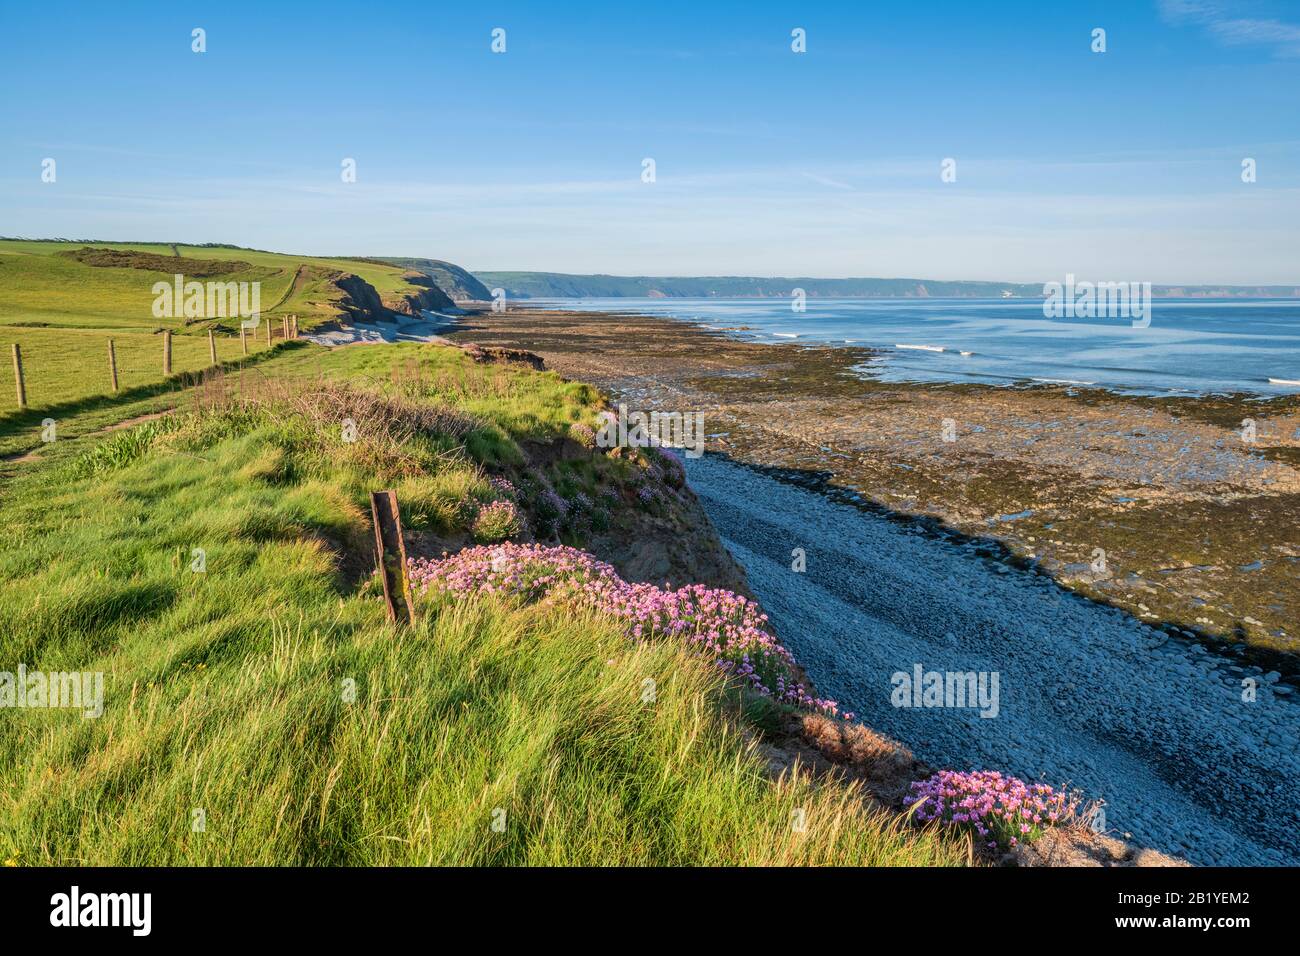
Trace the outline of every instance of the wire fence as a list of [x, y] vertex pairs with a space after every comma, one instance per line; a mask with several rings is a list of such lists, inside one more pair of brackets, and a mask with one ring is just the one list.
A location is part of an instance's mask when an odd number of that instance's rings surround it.
[[0, 327], [0, 347], [4, 359], [0, 366], [0, 414], [57, 405], [167, 382], [168, 378], [252, 357], [298, 335], [296, 315], [279, 318], [262, 317], [257, 326], [234, 332], [125, 332], [112, 330]]

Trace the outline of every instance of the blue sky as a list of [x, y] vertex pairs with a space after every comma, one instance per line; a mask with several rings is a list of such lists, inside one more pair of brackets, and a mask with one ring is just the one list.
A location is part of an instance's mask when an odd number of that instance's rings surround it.
[[[666, 3], [630, 4], [236, 3], [6, 4], [0, 14], [0, 234], [225, 242], [303, 253], [440, 256], [470, 267], [637, 274], [871, 275], [1039, 281], [1064, 276], [1184, 283], [1300, 283], [1300, 1], [1134, 0], [1106, 3]], [[791, 52], [791, 29], [806, 29], [807, 53]], [[190, 51], [194, 27], [206, 29], [207, 53]], [[1256, 159], [1258, 181], [1241, 182], [1241, 161]], [[491, 52], [491, 30], [506, 29], [506, 53]], [[342, 159], [356, 159], [357, 182], [341, 182]], [[941, 182], [940, 163], [956, 159], [956, 182]], [[56, 160], [57, 182], [41, 182], [41, 162]], [[1090, 50], [1096, 27], [1106, 29], [1106, 53]], [[656, 182], [640, 180], [646, 157], [656, 160]]]

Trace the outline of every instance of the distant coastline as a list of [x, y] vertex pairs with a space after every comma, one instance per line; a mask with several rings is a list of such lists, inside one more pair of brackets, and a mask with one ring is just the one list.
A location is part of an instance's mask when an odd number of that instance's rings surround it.
[[[808, 298], [940, 298], [1043, 299], [1043, 283], [1021, 283], [975, 280], [944, 280], [913, 278], [851, 278], [708, 276], [691, 277], [591, 275], [517, 271], [476, 271], [473, 275], [488, 288], [502, 288], [509, 299], [562, 298], [790, 298], [797, 288]], [[1186, 284], [1151, 284], [1154, 297], [1183, 299], [1300, 298], [1300, 282], [1270, 285]]]
[[955, 298], [937, 299], [899, 298], [808, 300], [798, 312], [787, 299], [617, 298], [524, 301], [526, 309], [648, 315], [693, 323], [740, 341], [768, 344], [785, 342], [871, 350], [855, 371], [876, 381], [1020, 386], [1041, 383], [1127, 394], [1160, 396], [1233, 395], [1267, 397], [1295, 394], [1300, 376], [1300, 299], [1153, 299], [1150, 327], [1137, 327], [1126, 318], [1048, 318], [1040, 300]]

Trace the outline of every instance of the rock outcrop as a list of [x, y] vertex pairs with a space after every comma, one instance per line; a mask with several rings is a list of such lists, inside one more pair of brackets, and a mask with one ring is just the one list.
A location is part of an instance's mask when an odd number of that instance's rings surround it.
[[463, 349], [476, 363], [489, 364], [498, 362], [524, 364], [538, 371], [545, 371], [544, 359], [534, 353], [526, 350], [495, 346], [468, 345]]
[[428, 276], [415, 272], [410, 272], [403, 276], [406, 282], [413, 287], [410, 291], [391, 296], [384, 300], [384, 304], [390, 311], [419, 318], [421, 310], [444, 311], [456, 308], [451, 298]]
[[357, 275], [348, 273], [339, 273], [329, 281], [343, 293], [335, 304], [350, 321], [361, 322], [392, 321], [392, 311], [386, 306], [373, 286]]

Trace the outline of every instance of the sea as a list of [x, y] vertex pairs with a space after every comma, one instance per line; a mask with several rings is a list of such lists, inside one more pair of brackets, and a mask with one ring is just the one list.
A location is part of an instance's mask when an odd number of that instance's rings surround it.
[[1006, 385], [1049, 383], [1150, 395], [1247, 393], [1263, 397], [1300, 393], [1300, 299], [1153, 299], [1148, 326], [1125, 318], [1047, 318], [1041, 300], [908, 298], [904, 299], [807, 298], [805, 311], [795, 312], [790, 299], [585, 298], [527, 300], [536, 307], [661, 316], [687, 320], [751, 341], [864, 346], [880, 352], [861, 368], [864, 375], [893, 382], [977, 382]]

